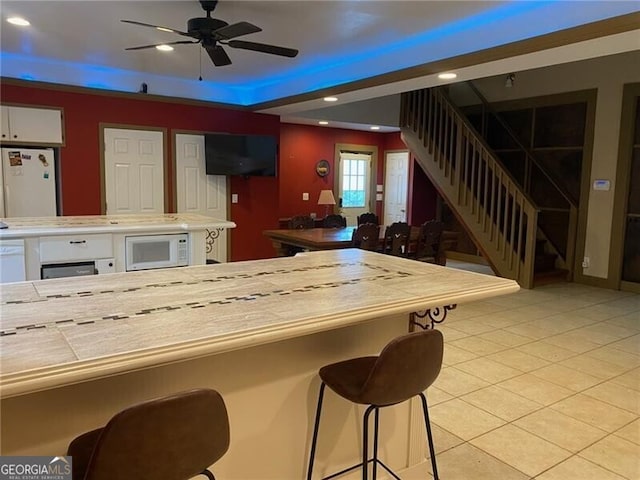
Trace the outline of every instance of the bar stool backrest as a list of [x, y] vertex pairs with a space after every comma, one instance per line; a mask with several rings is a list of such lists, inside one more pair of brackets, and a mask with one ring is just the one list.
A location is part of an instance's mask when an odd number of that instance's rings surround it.
[[223, 456], [228, 449], [230, 440], [229, 424], [226, 407], [220, 393], [210, 389], [197, 389], [132, 406], [115, 415], [102, 430], [88, 465], [85, 480], [182, 480], [198, 475]]
[[395, 404], [406, 400], [425, 391], [437, 378], [441, 369], [443, 354], [443, 337], [441, 332], [437, 330], [428, 330], [415, 333], [411, 333], [398, 337], [387, 344], [378, 357], [370, 373], [359, 394], [358, 403], [381, 406]]

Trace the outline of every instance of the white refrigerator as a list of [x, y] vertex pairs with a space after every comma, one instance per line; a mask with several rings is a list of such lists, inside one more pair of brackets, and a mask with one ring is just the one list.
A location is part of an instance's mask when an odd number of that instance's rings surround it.
[[2, 148], [2, 167], [0, 171], [0, 183], [2, 190], [0, 197], [0, 217], [30, 217], [57, 216], [57, 195], [55, 158], [54, 149], [11, 148]]

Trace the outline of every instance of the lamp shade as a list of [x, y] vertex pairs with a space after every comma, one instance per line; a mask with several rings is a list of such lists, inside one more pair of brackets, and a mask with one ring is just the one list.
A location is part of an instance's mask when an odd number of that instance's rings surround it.
[[333, 193], [331, 190], [321, 190], [318, 201], [318, 205], [335, 205], [336, 203]]

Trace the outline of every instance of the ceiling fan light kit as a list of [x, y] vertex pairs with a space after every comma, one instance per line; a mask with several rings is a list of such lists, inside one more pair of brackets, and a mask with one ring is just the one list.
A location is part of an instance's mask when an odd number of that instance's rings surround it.
[[210, 1], [200, 0], [200, 4], [206, 12], [206, 16], [188, 19], [186, 32], [166, 27], [129, 20], [120, 20], [125, 23], [148, 27], [192, 38], [194, 40], [184, 40], [126, 48], [126, 50], [138, 50], [152, 48], [162, 45], [199, 44], [206, 50], [211, 60], [215, 66], [224, 66], [233, 63], [222, 46], [253, 51], [292, 58], [298, 55], [298, 50], [291, 48], [234, 39], [238, 37], [262, 31], [260, 27], [244, 21], [230, 24], [222, 20], [211, 17], [211, 13], [215, 8], [218, 2], [217, 0]]

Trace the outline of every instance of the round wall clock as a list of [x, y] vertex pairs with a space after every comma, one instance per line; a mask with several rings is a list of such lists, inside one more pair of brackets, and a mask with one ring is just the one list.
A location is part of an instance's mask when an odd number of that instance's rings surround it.
[[324, 177], [329, 174], [330, 169], [330, 165], [328, 161], [326, 160], [321, 160], [317, 162], [316, 167], [316, 172], [320, 177]]

